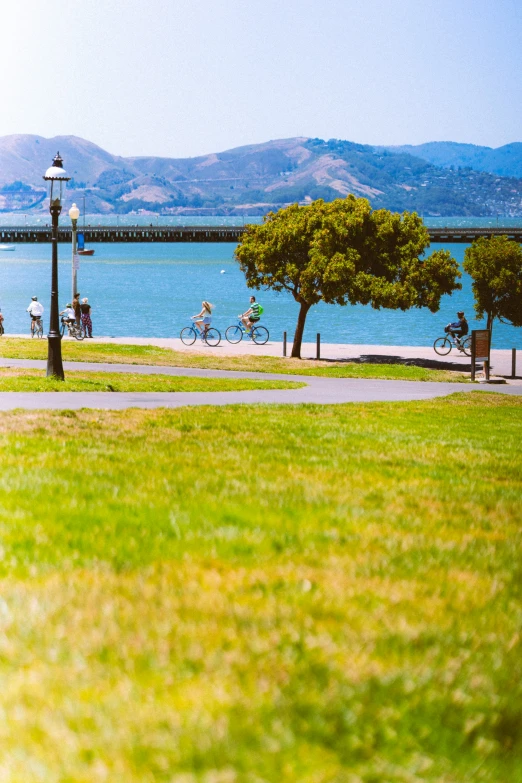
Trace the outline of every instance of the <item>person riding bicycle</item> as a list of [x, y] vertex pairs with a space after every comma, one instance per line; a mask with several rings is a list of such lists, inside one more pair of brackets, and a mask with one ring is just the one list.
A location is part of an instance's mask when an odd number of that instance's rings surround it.
[[195, 323], [195, 327], [199, 330], [201, 337], [207, 332], [210, 327], [212, 318], [212, 309], [215, 307], [209, 302], [205, 300], [202, 303], [202, 309], [200, 313], [192, 317]]
[[34, 333], [35, 325], [41, 318], [44, 312], [44, 308], [42, 304], [38, 301], [36, 296], [33, 296], [30, 304], [26, 311], [30, 314], [31, 318], [31, 333]]
[[71, 326], [76, 323], [76, 316], [75, 311], [71, 303], [68, 303], [63, 311], [58, 314], [62, 317], [62, 323], [67, 326], [69, 335], [71, 331]]
[[255, 296], [250, 296], [250, 306], [248, 310], [240, 316], [242, 322], [244, 326], [247, 333], [249, 333], [253, 325], [259, 321], [263, 312], [263, 308], [256, 300]]
[[468, 334], [469, 327], [463, 311], [457, 312], [458, 321], [448, 324], [445, 328], [445, 332], [450, 334], [458, 348], [460, 348], [461, 342], [460, 338]]

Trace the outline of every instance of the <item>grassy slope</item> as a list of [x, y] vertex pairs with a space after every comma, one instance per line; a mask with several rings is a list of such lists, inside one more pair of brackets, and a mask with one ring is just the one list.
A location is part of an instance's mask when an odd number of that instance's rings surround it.
[[[217, 356], [212, 354], [210, 348], [208, 354], [180, 352], [153, 346], [144, 346], [70, 342], [66, 341], [62, 344], [64, 360], [157, 365], [276, 373], [339, 377], [376, 378], [423, 381], [468, 382], [470, 376], [457, 372], [428, 369], [412, 366], [377, 364], [338, 363], [323, 361], [316, 362], [261, 356]], [[0, 356], [6, 358], [44, 359], [47, 355], [47, 342], [16, 338], [3, 338], [0, 342]]]
[[49, 391], [58, 392], [75, 391], [90, 392], [99, 391], [128, 392], [181, 392], [236, 391], [260, 389], [279, 389], [304, 387], [304, 383], [282, 381], [223, 378], [203, 378], [161, 375], [148, 375], [133, 373], [116, 373], [67, 371], [64, 381], [46, 377], [42, 371], [26, 369], [0, 368], [0, 392], [38, 392]]
[[22, 412], [0, 415], [1, 600], [0, 605], [0, 766], [7, 781], [97, 783], [103, 781], [191, 783], [309, 783], [512, 782], [522, 778], [522, 702], [520, 512], [522, 499], [521, 398], [476, 393], [432, 401], [323, 407], [243, 407], [113, 412]]

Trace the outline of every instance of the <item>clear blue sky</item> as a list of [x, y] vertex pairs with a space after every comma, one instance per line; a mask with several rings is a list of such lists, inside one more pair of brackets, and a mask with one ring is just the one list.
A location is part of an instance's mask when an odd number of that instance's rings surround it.
[[34, 133], [46, 136], [73, 134], [87, 138], [113, 153], [127, 155], [191, 156], [293, 135], [334, 137], [372, 144], [397, 144], [444, 140], [499, 146], [522, 138], [522, 0], [290, 0], [77, 0], [27, 0], [3, 5], [0, 66], [3, 77], [0, 134]]

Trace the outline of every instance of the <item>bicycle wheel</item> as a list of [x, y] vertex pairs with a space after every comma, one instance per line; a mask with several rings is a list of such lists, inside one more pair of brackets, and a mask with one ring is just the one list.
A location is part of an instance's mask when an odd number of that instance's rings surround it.
[[471, 348], [472, 340], [471, 336], [470, 336], [463, 340], [461, 344], [464, 354], [469, 357], [471, 356]]
[[205, 342], [211, 347], [216, 347], [221, 341], [221, 335], [219, 331], [215, 328], [209, 328], [205, 334]]
[[268, 341], [269, 337], [269, 333], [267, 329], [263, 326], [259, 326], [252, 329], [252, 339], [255, 344], [260, 345], [264, 345]]
[[63, 338], [65, 331], [65, 323], [63, 322], [61, 322], [60, 329], [60, 334]]
[[439, 355], [446, 355], [450, 353], [452, 346], [451, 340], [447, 337], [441, 337], [436, 339], [433, 345], [435, 352]]
[[72, 334], [77, 341], [81, 341], [84, 339], [85, 335], [82, 330], [82, 329], [77, 327], [73, 329]]
[[233, 344], [237, 344], [241, 341], [243, 336], [243, 331], [238, 325], [234, 325], [227, 328], [225, 335], [227, 341]]
[[181, 331], [180, 336], [181, 340], [184, 344], [188, 346], [193, 344], [196, 340], [197, 335], [195, 329], [192, 327], [186, 327]]

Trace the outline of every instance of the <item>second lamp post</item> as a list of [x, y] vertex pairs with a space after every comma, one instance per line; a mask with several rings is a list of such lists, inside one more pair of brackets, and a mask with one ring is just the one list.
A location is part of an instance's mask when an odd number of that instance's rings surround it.
[[76, 253], [77, 249], [77, 221], [80, 215], [80, 211], [74, 202], [69, 211], [69, 215], [72, 225], [72, 282], [71, 301], [74, 300], [77, 290], [77, 280], [78, 258]]

